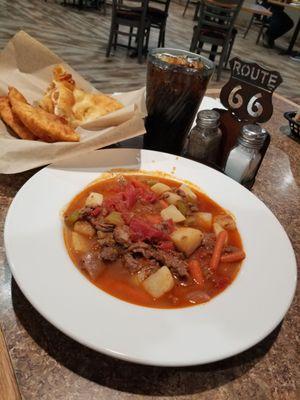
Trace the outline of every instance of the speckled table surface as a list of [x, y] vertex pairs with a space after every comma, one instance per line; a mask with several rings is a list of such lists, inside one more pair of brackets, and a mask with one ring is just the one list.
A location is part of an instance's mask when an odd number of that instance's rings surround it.
[[[28, 302], [11, 276], [5, 253], [3, 241], [3, 232], [1, 232], [0, 245], [0, 320], [22, 397], [27, 400], [124, 399], [166, 399], [249, 400], [280, 399], [295, 400], [300, 398], [299, 384], [300, 380], [299, 339], [299, 289], [292, 305], [282, 323], [264, 340], [244, 353], [217, 363], [187, 368], [159, 368], [143, 366], [120, 361], [95, 352], [75, 342], [63, 334], [43, 318]], [[286, 120], [282, 117], [283, 112], [295, 109], [295, 105], [282, 98], [274, 97], [274, 115], [266, 127], [272, 135], [272, 141], [257, 177], [253, 192], [272, 210], [286, 230], [293, 245], [298, 262], [300, 258], [300, 141], [290, 138]], [[2, 229], [8, 208], [17, 191], [36, 171], [31, 171], [16, 175], [0, 175], [0, 220]]]

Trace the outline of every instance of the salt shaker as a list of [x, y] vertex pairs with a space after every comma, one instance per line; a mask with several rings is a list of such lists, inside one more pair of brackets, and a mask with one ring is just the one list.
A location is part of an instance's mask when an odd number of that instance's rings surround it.
[[217, 111], [211, 110], [202, 110], [197, 115], [196, 122], [196, 126], [193, 127], [187, 138], [184, 146], [183, 155], [189, 158], [208, 164], [215, 164], [217, 158], [222, 134], [219, 128], [219, 123], [220, 115]]
[[258, 125], [252, 124], [242, 126], [241, 133], [237, 140], [237, 144], [230, 152], [227, 159], [224, 173], [243, 185], [249, 188], [253, 182], [260, 164], [262, 155], [260, 151], [262, 148], [267, 135], [266, 131]]

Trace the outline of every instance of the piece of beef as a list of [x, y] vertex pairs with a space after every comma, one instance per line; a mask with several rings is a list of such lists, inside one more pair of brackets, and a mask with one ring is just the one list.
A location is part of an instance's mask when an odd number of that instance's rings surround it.
[[125, 247], [126, 247], [130, 246], [131, 242], [130, 237], [130, 230], [128, 226], [127, 225], [123, 225], [123, 226], [116, 227], [113, 234], [114, 240], [119, 244]]
[[187, 263], [184, 259], [184, 258], [183, 254], [178, 252], [172, 251], [165, 251], [157, 248], [156, 252], [157, 254], [155, 258], [161, 263], [162, 263], [171, 269], [172, 272], [179, 278], [187, 279], [189, 276]]
[[105, 246], [101, 248], [100, 253], [99, 253], [102, 260], [105, 261], [111, 262], [116, 261], [119, 256], [119, 252], [117, 248], [115, 247], [107, 246]]
[[113, 224], [103, 222], [98, 224], [97, 225], [96, 229], [101, 231], [104, 232], [113, 232], [115, 227], [115, 225]]
[[187, 197], [187, 195], [182, 189], [178, 188], [175, 190], [175, 193], [179, 195], [184, 199], [188, 198]]
[[133, 255], [127, 252], [128, 253], [125, 253], [123, 257], [124, 265], [131, 273], [135, 273], [139, 271], [142, 267], [141, 263], [136, 259], [133, 256]]
[[94, 209], [90, 207], [86, 207], [86, 206], [80, 209], [80, 211], [81, 218], [83, 218], [83, 219], [90, 215], [90, 214], [93, 210]]
[[116, 245], [116, 242], [114, 238], [112, 232], [106, 233], [100, 231], [98, 232], [101, 232], [101, 235], [98, 235], [98, 242], [101, 247], [105, 246], [109, 246], [112, 247]]
[[145, 258], [151, 260], [155, 260], [159, 264], [168, 266], [177, 277], [182, 278], [188, 278], [189, 274], [188, 273], [187, 264], [184, 260], [183, 254], [175, 251], [166, 251], [159, 248], [156, 248], [144, 242], [138, 242], [131, 245], [127, 250], [125, 260], [130, 266], [136, 270], [138, 270], [137, 264], [139, 265], [138, 259], [134, 257], [139, 255]]
[[209, 252], [213, 252], [215, 246], [216, 238], [215, 234], [213, 233], [207, 233], [205, 232], [203, 236], [203, 238], [202, 242], [201, 247], [204, 247], [205, 250]]
[[140, 255], [148, 259], [153, 258], [155, 258], [156, 250], [149, 244], [140, 241], [133, 244], [128, 248], [128, 252], [132, 253], [133, 254]]
[[91, 251], [84, 254], [81, 259], [81, 268], [87, 272], [90, 276], [92, 279], [96, 279], [101, 273], [104, 269], [105, 267], [102, 262], [99, 252], [93, 251]]

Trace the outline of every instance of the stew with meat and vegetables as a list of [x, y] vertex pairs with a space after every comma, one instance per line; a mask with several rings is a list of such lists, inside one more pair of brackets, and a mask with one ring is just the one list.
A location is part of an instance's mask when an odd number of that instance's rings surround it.
[[202, 192], [196, 190], [194, 186], [161, 176], [152, 176], [145, 174], [118, 173], [109, 178], [98, 181], [88, 187], [75, 197], [64, 212], [64, 235], [67, 248], [72, 260], [90, 281], [106, 292], [120, 299], [143, 306], [162, 308], [180, 308], [206, 302], [224, 290], [235, 278], [245, 257], [240, 236], [234, 218]]

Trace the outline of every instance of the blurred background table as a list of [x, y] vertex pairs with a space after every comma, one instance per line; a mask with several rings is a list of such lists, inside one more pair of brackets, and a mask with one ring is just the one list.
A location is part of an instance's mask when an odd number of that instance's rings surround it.
[[[63, 334], [41, 316], [28, 302], [11, 276], [5, 253], [3, 241], [3, 226], [8, 207], [18, 190], [37, 170], [14, 175], [0, 175], [0, 219], [2, 228], [0, 246], [0, 320], [20, 392], [23, 400], [94, 400], [98, 399], [121, 400], [172, 399], [193, 400], [239, 400], [294, 400], [299, 399], [296, 384], [300, 374], [299, 345], [300, 314], [299, 309], [299, 288], [293, 303], [282, 324], [275, 329], [266, 339], [244, 353], [217, 363], [187, 368], [160, 368], [137, 365], [117, 360], [95, 352], [77, 343]], [[300, 142], [288, 136], [289, 132], [287, 122], [283, 117], [283, 112], [297, 109], [297, 105], [282, 97], [274, 95], [274, 114], [272, 120], [265, 125], [272, 135], [272, 141], [256, 180], [253, 191], [275, 214], [288, 233], [299, 261], [300, 253], [300, 171], [299, 167], [300, 151]], [[14, 400], [19, 398], [18, 390], [13, 383], [0, 386], [0, 400]], [[4, 351], [5, 344], [0, 339], [0, 366], [8, 380], [13, 379]], [[207, 94], [218, 98], [218, 90], [209, 90]], [[122, 327], [118, 333], [122, 341]], [[141, 140], [137, 140], [132, 145], [138, 145]]]
[[[286, 54], [288, 55], [293, 54], [293, 49], [299, 34], [300, 28], [300, 14], [299, 15], [298, 21], [294, 29], [288, 48], [281, 54]], [[282, 1], [274, 0], [268, 0], [268, 3], [275, 5], [282, 6], [293, 11], [300, 13], [300, 8], [300, 3], [296, 3], [290, 2], [292, 3], [287, 2], [287, 0]]]

